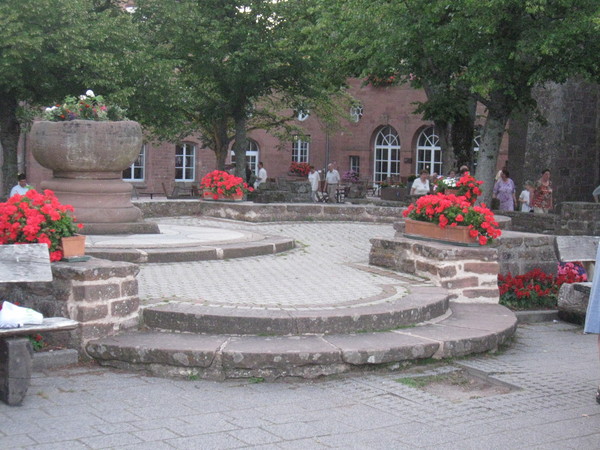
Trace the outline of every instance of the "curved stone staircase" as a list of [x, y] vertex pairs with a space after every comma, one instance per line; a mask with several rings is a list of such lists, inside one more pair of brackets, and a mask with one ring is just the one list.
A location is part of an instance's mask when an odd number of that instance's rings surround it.
[[138, 331], [88, 342], [87, 353], [101, 364], [119, 368], [141, 370], [154, 375], [220, 379], [246, 377], [261, 377], [269, 380], [281, 377], [298, 377], [309, 378], [342, 373], [367, 367], [388, 367], [406, 361], [430, 358], [448, 358], [493, 350], [510, 338], [516, 329], [517, 319], [511, 311], [497, 304], [457, 303], [450, 301], [446, 290], [434, 286], [412, 285], [408, 295], [374, 304], [356, 305], [340, 308], [300, 309], [296, 310], [227, 308], [186, 303], [166, 303], [143, 308], [141, 326]]

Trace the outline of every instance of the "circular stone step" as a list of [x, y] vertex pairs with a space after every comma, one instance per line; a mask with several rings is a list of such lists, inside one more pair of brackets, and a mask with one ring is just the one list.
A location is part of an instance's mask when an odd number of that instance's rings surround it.
[[517, 323], [514, 313], [501, 305], [485, 304], [465, 304], [450, 302], [451, 315], [436, 323], [429, 323], [405, 329], [375, 333], [286, 336], [237, 336], [229, 334], [199, 334], [151, 331], [125, 334], [89, 342], [86, 347], [87, 353], [101, 364], [131, 370], [140, 370], [159, 376], [197, 377], [215, 379], [250, 377], [261, 377], [268, 380], [290, 376], [308, 378], [342, 373], [361, 368], [382, 366], [411, 360], [454, 357], [494, 350], [514, 334]]
[[447, 312], [449, 299], [447, 291], [441, 288], [432, 286], [412, 286], [409, 293], [394, 299], [342, 307], [324, 306], [317, 309], [251, 309], [204, 306], [187, 302], [163, 304], [144, 308], [142, 312], [143, 326], [153, 329], [196, 333], [270, 335], [330, 334], [389, 330], [409, 326], [436, 318]]

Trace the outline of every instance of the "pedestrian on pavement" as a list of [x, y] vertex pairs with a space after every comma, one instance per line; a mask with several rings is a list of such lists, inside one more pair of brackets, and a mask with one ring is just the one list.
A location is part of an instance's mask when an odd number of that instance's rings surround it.
[[328, 196], [328, 202], [334, 202], [336, 198], [337, 190], [339, 184], [341, 179], [338, 171], [334, 168], [333, 164], [329, 163], [328, 166], [328, 170], [326, 174], [326, 189]]
[[315, 170], [314, 166], [310, 165], [310, 170], [308, 176], [308, 180], [311, 186], [311, 198], [314, 203], [318, 202], [318, 194], [317, 194], [320, 184], [320, 176], [319, 172]]
[[411, 188], [410, 195], [422, 196], [430, 193], [429, 172], [425, 169], [420, 172], [420, 176], [414, 180]]
[[[598, 334], [598, 347], [599, 359], [600, 357], [600, 244], [597, 250], [595, 268], [592, 280], [592, 284], [586, 316], [584, 329], [584, 333]], [[596, 395], [596, 400], [599, 405], [600, 403], [600, 387], [599, 385]]]
[[17, 194], [21, 195], [25, 195], [29, 190], [33, 188], [33, 187], [27, 184], [26, 174], [20, 173], [17, 178], [18, 182], [18, 184], [13, 187], [10, 192], [10, 197], [11, 197]]
[[552, 208], [552, 194], [553, 196], [552, 184], [550, 180], [550, 170], [547, 169], [542, 170], [540, 179], [536, 182], [532, 200], [531, 201], [531, 205], [534, 209], [534, 213], [548, 213]]
[[514, 211], [516, 202], [516, 191], [514, 182], [510, 177], [508, 169], [502, 169], [500, 177], [493, 187], [493, 198], [499, 200], [499, 211]]
[[254, 184], [254, 188], [257, 189], [261, 184], [266, 183], [267, 179], [267, 172], [262, 161], [258, 163], [258, 168], [259, 168], [256, 180]]

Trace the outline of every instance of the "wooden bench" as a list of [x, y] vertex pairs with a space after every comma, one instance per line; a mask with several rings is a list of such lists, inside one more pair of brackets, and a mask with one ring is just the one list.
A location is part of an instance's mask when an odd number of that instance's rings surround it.
[[[63, 317], [43, 318], [43, 323], [38, 325], [26, 325], [15, 328], [0, 328], [0, 400], [10, 405], [20, 405], [26, 395], [31, 379], [33, 353], [31, 344], [27, 336], [33, 334], [72, 330], [78, 327], [78, 322]], [[23, 244], [21, 245], [0, 245], [0, 283], [15, 282], [47, 282], [53, 279], [50, 264], [48, 248], [45, 244]]]
[[581, 262], [586, 271], [589, 283], [593, 277], [595, 266], [596, 257], [598, 245], [600, 241], [600, 237], [592, 236], [557, 236], [555, 242], [555, 247], [556, 253], [560, 262]]

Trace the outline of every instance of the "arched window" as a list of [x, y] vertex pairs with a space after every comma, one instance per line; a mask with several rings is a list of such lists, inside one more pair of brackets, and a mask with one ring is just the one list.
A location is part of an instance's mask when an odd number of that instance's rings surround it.
[[[246, 152], [246, 160], [250, 167], [253, 173], [256, 173], [257, 169], [257, 164], [259, 160], [259, 146], [254, 140], [248, 139], [246, 141], [247, 145]], [[232, 164], [235, 164], [235, 154], [233, 150], [231, 152], [231, 160]]]
[[438, 136], [435, 134], [434, 127], [428, 127], [420, 133], [417, 143], [417, 155], [416, 174], [418, 174], [425, 169], [431, 174], [435, 172], [439, 174], [442, 169], [442, 155]]
[[397, 133], [392, 126], [384, 126], [378, 133], [375, 139], [374, 177], [374, 182], [380, 182], [391, 176], [399, 175], [400, 167], [400, 141]]

